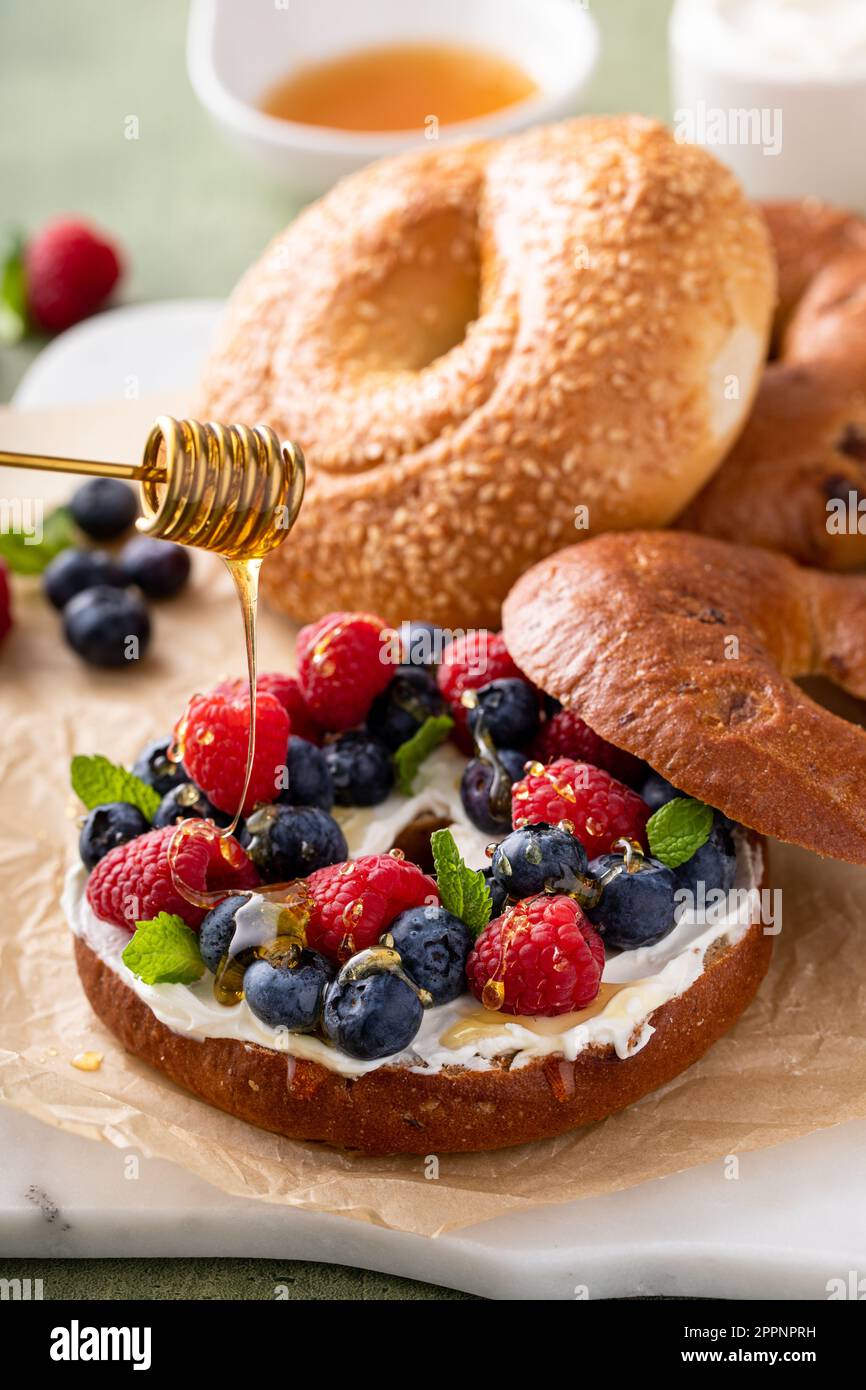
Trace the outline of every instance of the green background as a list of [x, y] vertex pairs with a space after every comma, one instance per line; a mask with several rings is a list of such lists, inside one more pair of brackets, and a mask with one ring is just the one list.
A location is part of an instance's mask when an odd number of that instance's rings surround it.
[[[5, 0], [0, 13], [0, 224], [27, 232], [58, 213], [78, 212], [105, 228], [123, 247], [128, 269], [119, 298], [123, 302], [195, 296], [224, 296], [274, 233], [287, 222], [299, 206], [291, 191], [270, 179], [224, 143], [190, 90], [185, 68], [186, 5], [171, 0]], [[239, 1260], [112, 1261], [3, 1261], [4, 1276], [42, 1277], [49, 1298], [272, 1298], [274, 1283], [289, 1283], [293, 1299], [445, 1299], [466, 1296], [374, 1273], [303, 1263]], [[596, 111], [636, 110], [663, 117], [667, 112], [665, 24], [672, 0], [595, 0], [591, 7], [602, 32], [602, 56], [590, 105]], [[0, 400], [9, 400], [21, 375], [44, 342], [32, 338], [14, 347], [0, 347]], [[124, 138], [125, 117], [138, 117], [140, 139]]]

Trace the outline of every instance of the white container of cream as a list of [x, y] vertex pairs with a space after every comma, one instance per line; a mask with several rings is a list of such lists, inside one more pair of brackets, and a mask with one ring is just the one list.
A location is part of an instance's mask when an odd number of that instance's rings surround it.
[[734, 170], [749, 196], [766, 200], [811, 196], [866, 211], [866, 0], [676, 0], [670, 24], [673, 127], [679, 139], [704, 146]]

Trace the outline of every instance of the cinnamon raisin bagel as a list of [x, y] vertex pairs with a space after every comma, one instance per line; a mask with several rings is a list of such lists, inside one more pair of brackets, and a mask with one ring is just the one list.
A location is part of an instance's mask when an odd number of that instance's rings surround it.
[[[382, 162], [345, 180], [281, 234], [239, 284], [203, 377], [199, 410], [216, 418], [262, 419], [301, 443], [310, 467], [306, 503], [290, 540], [265, 566], [265, 588], [272, 601], [299, 620], [333, 609], [364, 607], [395, 621], [417, 613], [450, 626], [495, 624], [505, 592], [529, 564], [575, 537], [577, 508], [592, 531], [669, 524], [711, 475], [747, 415], [767, 347], [776, 280], [766, 229], [729, 172], [704, 151], [678, 142], [662, 125], [641, 117], [574, 120], [493, 143], [429, 150]], [[724, 389], [735, 376], [739, 393]]]
[[866, 865], [866, 732], [816, 704], [794, 682], [795, 676], [822, 675], [855, 696], [866, 697], [866, 577], [839, 576], [801, 567], [785, 556], [699, 536], [669, 531], [602, 536], [551, 556], [528, 571], [513, 588], [503, 608], [503, 630], [508, 648], [523, 671], [615, 745], [644, 758], [683, 792], [703, 800], [755, 830], [835, 858]]
[[778, 259], [779, 303], [773, 335], [777, 356], [768, 363], [747, 425], [720, 469], [684, 513], [679, 524], [689, 530], [786, 552], [804, 563], [841, 571], [866, 565], [866, 219], [810, 200], [768, 205], [764, 208]]

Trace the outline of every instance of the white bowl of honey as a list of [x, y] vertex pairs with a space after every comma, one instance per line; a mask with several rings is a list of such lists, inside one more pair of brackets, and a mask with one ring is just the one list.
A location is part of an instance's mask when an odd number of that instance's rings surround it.
[[431, 143], [495, 136], [579, 113], [597, 61], [598, 31], [585, 0], [367, 0], [234, 0], [192, 0], [188, 38], [188, 64], [191, 82], [202, 104], [231, 138], [300, 192], [321, 193], [338, 178], [379, 157]]

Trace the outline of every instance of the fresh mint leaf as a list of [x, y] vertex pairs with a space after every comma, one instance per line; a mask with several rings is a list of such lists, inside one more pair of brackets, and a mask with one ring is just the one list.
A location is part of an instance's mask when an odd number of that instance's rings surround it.
[[137, 921], [135, 933], [121, 955], [126, 966], [146, 984], [175, 983], [189, 984], [199, 980], [205, 969], [196, 934], [176, 915], [160, 912], [155, 919]]
[[394, 762], [397, 784], [401, 792], [408, 796], [412, 795], [414, 779], [421, 765], [437, 746], [443, 742], [454, 725], [453, 719], [445, 714], [438, 716], [429, 716], [411, 738], [398, 747], [394, 755]]
[[703, 802], [690, 797], [678, 797], [666, 803], [651, 816], [647, 824], [647, 835], [651, 855], [670, 868], [676, 868], [687, 862], [708, 839], [713, 827], [713, 810]]
[[13, 572], [25, 575], [39, 575], [61, 551], [75, 544], [77, 533], [71, 512], [66, 507], [54, 509], [44, 520], [41, 539], [37, 542], [17, 531], [0, 531], [0, 554]]
[[71, 762], [71, 782], [73, 790], [88, 810], [105, 803], [121, 801], [130, 803], [138, 808], [148, 820], [152, 820], [160, 804], [160, 797], [155, 789], [124, 768], [113, 763], [102, 755], [76, 755]]
[[492, 904], [490, 890], [481, 871], [470, 870], [463, 861], [450, 830], [442, 829], [432, 832], [431, 843], [437, 881], [442, 906], [465, 923], [476, 936], [485, 928], [491, 918]]

